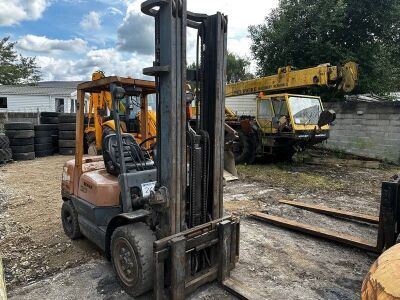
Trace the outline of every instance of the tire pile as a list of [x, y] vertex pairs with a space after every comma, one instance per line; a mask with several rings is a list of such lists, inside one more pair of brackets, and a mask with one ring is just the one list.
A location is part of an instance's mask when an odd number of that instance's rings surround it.
[[65, 114], [59, 114], [58, 119], [59, 122], [58, 127], [58, 137], [59, 153], [62, 155], [75, 155], [75, 146], [76, 124], [76, 114], [69, 114], [63, 113]]
[[12, 159], [12, 151], [9, 144], [9, 140], [7, 136], [3, 134], [0, 134], [0, 165], [10, 162]]
[[34, 140], [34, 124], [27, 122], [12, 122], [4, 124], [4, 127], [6, 131], [6, 135], [9, 139], [10, 145], [12, 152], [12, 158], [17, 161], [30, 160], [35, 159]]
[[[46, 125], [52, 125], [51, 128], [55, 128], [50, 130], [50, 126], [49, 126], [49, 130], [53, 131], [52, 132], [52, 136], [51, 134], [52, 140], [52, 145], [53, 153], [58, 153], [58, 124], [59, 122], [58, 117], [59, 113], [55, 112], [41, 112], [40, 117], [40, 124]], [[46, 140], [49, 141], [49, 139]]]
[[34, 126], [35, 136], [34, 141], [35, 157], [44, 157], [49, 156], [54, 154], [56, 150], [53, 140], [55, 135], [56, 135], [58, 139], [58, 124], [42, 124]]

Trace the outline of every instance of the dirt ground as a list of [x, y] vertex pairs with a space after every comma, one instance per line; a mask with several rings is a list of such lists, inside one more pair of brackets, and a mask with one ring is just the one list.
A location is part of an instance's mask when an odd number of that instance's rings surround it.
[[[274, 215], [283, 216], [306, 223], [358, 236], [373, 241], [376, 237], [377, 227], [364, 224], [341, 220], [278, 204], [279, 199], [295, 200], [349, 210], [355, 212], [378, 215], [381, 182], [400, 172], [400, 168], [386, 166], [379, 169], [350, 168], [341, 165], [331, 167], [296, 164], [275, 164], [239, 166], [240, 180], [226, 184], [224, 198], [226, 211], [241, 217], [240, 261], [232, 275], [240, 279], [250, 288], [257, 290], [269, 299], [359, 299], [359, 291], [363, 277], [376, 257], [375, 254], [304, 235], [259, 222], [248, 217], [249, 212], [262, 210]], [[108, 270], [109, 265], [95, 246], [85, 239], [72, 242], [63, 234], [60, 217], [60, 184], [62, 165], [69, 157], [55, 156], [27, 162], [19, 162], [0, 167], [0, 252], [4, 260], [7, 287], [15, 299], [33, 299], [41, 293], [40, 285], [49, 286], [49, 282], [57, 282], [61, 274], [77, 273], [76, 282], [83, 274], [79, 268], [92, 265], [94, 274], [105, 272], [97, 270], [99, 264]], [[193, 295], [191, 299], [232, 299], [213, 285]], [[121, 291], [116, 288], [106, 292], [101, 288], [93, 299], [120, 299]], [[79, 295], [69, 295], [68, 299], [80, 299]], [[45, 299], [54, 299], [59, 296], [49, 295]], [[104, 279], [90, 275], [100, 281]], [[27, 287], [31, 282], [38, 282]]]

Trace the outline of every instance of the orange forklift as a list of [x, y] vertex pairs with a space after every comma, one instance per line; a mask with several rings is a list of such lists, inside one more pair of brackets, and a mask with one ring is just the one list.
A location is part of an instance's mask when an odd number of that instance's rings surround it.
[[[224, 214], [223, 205], [224, 128], [224, 96], [226, 63], [227, 17], [220, 13], [210, 16], [186, 11], [186, 0], [150, 0], [142, 3], [142, 12], [155, 18], [155, 60], [153, 66], [143, 70], [144, 74], [155, 77], [156, 87], [156, 108], [157, 120], [156, 153], [153, 157], [137, 141], [133, 136], [122, 132], [119, 105], [125, 98], [140, 94], [145, 95], [155, 88], [150, 81], [116, 77], [107, 77], [78, 85], [78, 97], [75, 159], [67, 162], [64, 167], [62, 179], [62, 222], [66, 235], [73, 239], [84, 236], [100, 247], [111, 261], [120, 284], [129, 295], [138, 296], [153, 289], [153, 299], [181, 299], [202, 285], [217, 280], [225, 288], [244, 299], [255, 298], [251, 292], [238, 291], [238, 287], [242, 286], [229, 276], [238, 259], [239, 249], [239, 219]], [[84, 93], [99, 93], [109, 91], [112, 97], [112, 117], [115, 123], [115, 131], [104, 136], [101, 156], [83, 156], [84, 130]], [[186, 34], [187, 26], [199, 31], [198, 53], [201, 63], [195, 72], [186, 72]], [[186, 83], [189, 78], [203, 88], [197, 99], [200, 109], [195, 117], [198, 121], [194, 126], [190, 121], [189, 110], [191, 99], [186, 99]]]

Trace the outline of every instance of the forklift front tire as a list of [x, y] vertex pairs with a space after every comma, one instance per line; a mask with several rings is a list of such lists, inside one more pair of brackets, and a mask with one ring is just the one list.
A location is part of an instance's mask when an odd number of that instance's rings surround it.
[[111, 255], [112, 263], [119, 281], [121, 285], [128, 294], [134, 297], [139, 296], [149, 291], [153, 288], [154, 273], [153, 250], [153, 244], [156, 239], [154, 232], [144, 223], [140, 223], [129, 224], [116, 228], [111, 237]]
[[65, 233], [70, 239], [74, 240], [79, 238], [82, 236], [80, 230], [77, 213], [71, 201], [67, 200], [68, 201], [64, 201], [62, 207], [61, 212], [61, 216], [63, 227]]

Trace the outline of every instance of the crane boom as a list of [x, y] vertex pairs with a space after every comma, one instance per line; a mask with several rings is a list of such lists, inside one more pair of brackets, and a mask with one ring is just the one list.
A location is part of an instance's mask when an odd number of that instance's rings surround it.
[[228, 97], [251, 94], [256, 94], [260, 92], [264, 92], [268, 93], [285, 91], [302, 88], [316, 87], [334, 87], [347, 93], [353, 91], [356, 85], [358, 78], [358, 67], [356, 63], [352, 62], [348, 62], [343, 66], [332, 66], [329, 64], [325, 64], [310, 68], [305, 69], [295, 70], [290, 66], [278, 69], [278, 74], [260, 78], [229, 84], [226, 87], [225, 96]]

